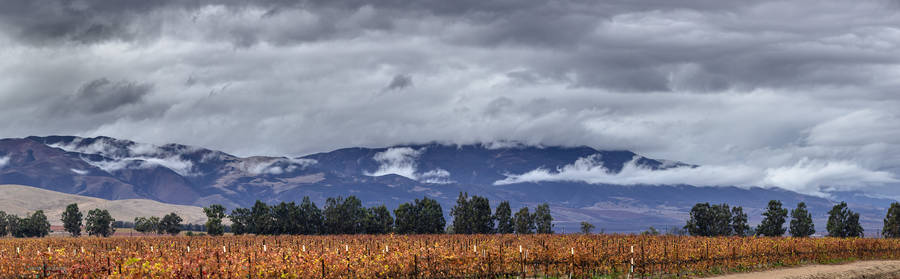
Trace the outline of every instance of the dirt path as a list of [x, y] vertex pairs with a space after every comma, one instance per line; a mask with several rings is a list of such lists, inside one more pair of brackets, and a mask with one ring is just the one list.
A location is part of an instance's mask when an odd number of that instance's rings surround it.
[[832, 279], [845, 278], [849, 279], [860, 278], [872, 279], [889, 278], [900, 278], [900, 261], [862, 261], [845, 264], [835, 265], [811, 265], [799, 267], [778, 269], [773, 270], [740, 274], [735, 274], [709, 278], [714, 279], [749, 279], [754, 278], [777, 279], [783, 278], [800, 279]]

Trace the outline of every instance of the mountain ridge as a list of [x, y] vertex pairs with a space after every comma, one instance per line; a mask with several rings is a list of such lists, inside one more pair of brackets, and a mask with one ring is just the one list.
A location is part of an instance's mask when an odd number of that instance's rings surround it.
[[[322, 206], [326, 197], [357, 195], [369, 206], [384, 204], [390, 207], [424, 196], [437, 199], [448, 213], [459, 191], [488, 197], [494, 203], [507, 199], [515, 206], [532, 206], [545, 202], [551, 204], [560, 230], [573, 231], [579, 222], [594, 220], [610, 231], [633, 231], [651, 226], [674, 226], [683, 222], [687, 209], [696, 202], [727, 203], [746, 207], [752, 223], [757, 209], [761, 209], [769, 199], [781, 199], [787, 208], [799, 201], [807, 202], [820, 223], [832, 201], [775, 188], [701, 187], [686, 185], [615, 185], [565, 181], [496, 183], [514, 174], [521, 174], [537, 169], [556, 171], [585, 158], [596, 158], [594, 162], [611, 173], [619, 172], [628, 164], [651, 170], [697, 166], [674, 161], [651, 159], [627, 150], [604, 151], [590, 147], [528, 146], [517, 143], [452, 145], [436, 143], [408, 144], [376, 148], [352, 147], [294, 157], [255, 156], [240, 157], [216, 150], [177, 144], [154, 145], [106, 137], [85, 138], [70, 136], [33, 137], [0, 140], [0, 158], [7, 158], [5, 166], [0, 167], [0, 183], [28, 185], [61, 192], [110, 199], [145, 198], [167, 203], [200, 206], [218, 202], [229, 208], [250, 206], [256, 199], [267, 202], [296, 201], [307, 195]], [[868, 207], [863, 219], [872, 228], [879, 219], [876, 213], [879, 207]]]

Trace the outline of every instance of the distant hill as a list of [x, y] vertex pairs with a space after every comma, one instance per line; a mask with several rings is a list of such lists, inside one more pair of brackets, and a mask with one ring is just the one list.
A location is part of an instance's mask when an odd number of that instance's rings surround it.
[[[367, 206], [386, 205], [391, 208], [424, 196], [438, 200], [448, 216], [459, 192], [488, 197], [494, 205], [507, 199], [513, 207], [532, 206], [545, 202], [550, 204], [558, 232], [575, 232], [580, 221], [588, 221], [609, 232], [637, 232], [651, 226], [658, 228], [682, 226], [692, 205], [698, 202], [724, 203], [745, 207], [752, 223], [759, 222], [761, 211], [771, 199], [781, 200], [788, 208], [805, 201], [823, 233], [826, 214], [835, 201], [774, 188], [698, 187], [687, 185], [630, 185], [592, 184], [576, 181], [528, 182], [506, 180], [510, 174], [521, 174], [538, 169], [554, 173], [577, 162], [588, 163], [614, 174], [619, 173], [627, 165], [653, 171], [671, 168], [696, 166], [675, 161], [648, 158], [627, 150], [599, 150], [586, 146], [530, 146], [513, 143], [493, 143], [457, 145], [435, 143], [402, 145], [377, 148], [354, 147], [296, 157], [240, 157], [214, 150], [177, 144], [154, 145], [107, 137], [48, 136], [0, 139], [0, 184], [28, 185], [59, 192], [112, 200], [133, 199], [148, 199], [170, 204], [201, 206], [218, 203], [230, 208], [251, 206], [257, 199], [265, 202], [298, 201], [307, 195], [322, 208], [327, 197], [357, 195]], [[867, 198], [861, 193], [835, 193], [840, 198], [849, 198], [850, 207], [862, 213], [862, 224], [871, 235], [879, 228], [889, 200]]]
[[157, 201], [142, 199], [108, 200], [97, 198], [68, 194], [21, 185], [0, 185], [0, 210], [10, 214], [14, 214], [22, 217], [37, 210], [43, 210], [52, 225], [61, 225], [60, 216], [68, 204], [77, 203], [85, 218], [89, 210], [96, 208], [109, 210], [114, 219], [121, 221], [133, 221], [135, 217], [144, 216], [161, 216], [174, 212], [184, 219], [184, 223], [202, 224], [207, 221], [201, 207], [165, 204]]

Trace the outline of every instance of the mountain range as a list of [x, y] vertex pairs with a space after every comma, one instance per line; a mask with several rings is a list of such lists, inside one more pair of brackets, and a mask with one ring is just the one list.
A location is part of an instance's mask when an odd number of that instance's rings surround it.
[[739, 187], [697, 187], [689, 185], [628, 185], [594, 184], [573, 180], [535, 181], [510, 179], [537, 170], [553, 174], [574, 164], [592, 164], [613, 175], [630, 166], [653, 171], [671, 168], [689, 168], [697, 166], [675, 161], [651, 159], [626, 150], [597, 150], [590, 147], [530, 146], [508, 142], [462, 145], [431, 143], [372, 148], [354, 147], [296, 157], [277, 157], [263, 156], [241, 157], [215, 150], [178, 144], [155, 145], [107, 137], [48, 136], [0, 139], [0, 184], [25, 185], [58, 192], [111, 200], [146, 199], [177, 205], [205, 206], [216, 202], [229, 208], [247, 207], [257, 200], [273, 203], [298, 200], [307, 195], [321, 207], [327, 197], [356, 195], [368, 206], [385, 204], [390, 208], [425, 196], [438, 200], [447, 214], [460, 192], [488, 197], [493, 205], [507, 199], [514, 208], [549, 202], [558, 232], [575, 232], [580, 221], [587, 221], [608, 232], [636, 232], [651, 226], [661, 229], [683, 226], [690, 207], [698, 202], [725, 203], [744, 207], [752, 223], [759, 223], [761, 211], [771, 199], [781, 200], [789, 209], [801, 201], [806, 202], [814, 216], [819, 233], [823, 233], [826, 214], [835, 201], [847, 199], [853, 209], [861, 213], [863, 225], [871, 235], [878, 229], [890, 200], [866, 197], [858, 192], [833, 193], [831, 198], [815, 197], [777, 188]]

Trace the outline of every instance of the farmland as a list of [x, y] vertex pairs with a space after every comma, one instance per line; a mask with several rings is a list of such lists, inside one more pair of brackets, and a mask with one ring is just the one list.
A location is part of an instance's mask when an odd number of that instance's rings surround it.
[[52, 278], [311, 278], [447, 278], [521, 276], [530, 277], [553, 276], [570, 276], [578, 278], [595, 278], [600, 276], [625, 277], [633, 270], [633, 276], [681, 275], [686, 276], [741, 271], [778, 266], [817, 262], [829, 263], [861, 259], [900, 259], [900, 241], [879, 239], [717, 237], [713, 238], [673, 236], [605, 235], [416, 235], [387, 235], [381, 236], [354, 235], [350, 236], [299, 236], [149, 237], [0, 239], [0, 277], [46, 276]]

